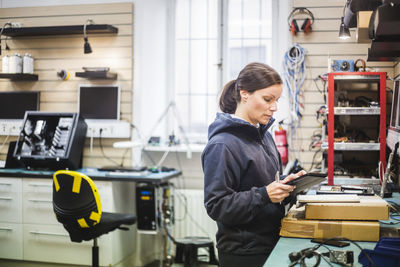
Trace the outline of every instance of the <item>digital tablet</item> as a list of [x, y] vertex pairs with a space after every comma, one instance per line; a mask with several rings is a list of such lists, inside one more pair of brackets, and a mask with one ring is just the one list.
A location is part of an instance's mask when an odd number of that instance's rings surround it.
[[306, 189], [308, 189], [315, 185], [320, 184], [321, 182], [326, 180], [327, 174], [328, 173], [308, 173], [306, 174], [301, 176], [297, 178], [286, 183], [287, 184], [296, 186], [296, 187], [293, 192], [293, 194], [296, 194]]

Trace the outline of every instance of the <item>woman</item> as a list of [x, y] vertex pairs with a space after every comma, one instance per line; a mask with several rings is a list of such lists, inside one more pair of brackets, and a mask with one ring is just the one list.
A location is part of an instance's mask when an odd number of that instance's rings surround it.
[[219, 113], [214, 121], [209, 127], [209, 141], [202, 155], [202, 164], [205, 178], [205, 207], [210, 217], [216, 221], [218, 226], [217, 239], [217, 247], [219, 255], [220, 265], [229, 267], [240, 266], [262, 266], [278, 240], [279, 236], [280, 221], [284, 215], [284, 201], [294, 188], [285, 183], [303, 174], [303, 171], [287, 176], [283, 181], [278, 173], [282, 173], [281, 159], [271, 135], [267, 130], [274, 122], [272, 116], [277, 110], [277, 103], [282, 91], [282, 81], [278, 73], [267, 65], [260, 63], [250, 63], [239, 74], [237, 79], [230, 82], [224, 87], [220, 100], [220, 108], [225, 113]]

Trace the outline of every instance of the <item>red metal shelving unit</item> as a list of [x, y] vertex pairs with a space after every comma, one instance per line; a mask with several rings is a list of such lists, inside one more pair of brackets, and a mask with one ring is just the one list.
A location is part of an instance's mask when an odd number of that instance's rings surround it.
[[[337, 72], [328, 74], [328, 110], [329, 111], [328, 118], [328, 185], [334, 185], [334, 159], [335, 145], [334, 141], [335, 119], [335, 108], [335, 83], [341, 81], [352, 82], [352, 81], [361, 83], [366, 82], [375, 82], [378, 84], [379, 96], [379, 109], [377, 115], [379, 112], [379, 159], [382, 164], [383, 170], [385, 167], [386, 141], [386, 72]], [[378, 162], [376, 166], [378, 167]]]

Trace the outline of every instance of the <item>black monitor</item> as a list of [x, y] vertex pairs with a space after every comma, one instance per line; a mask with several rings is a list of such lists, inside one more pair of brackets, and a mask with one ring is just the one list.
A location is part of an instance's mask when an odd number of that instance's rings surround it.
[[40, 92], [36, 91], [8, 91], [6, 92], [0, 92], [0, 119], [24, 119], [25, 111], [38, 111], [40, 104]]
[[85, 119], [100, 119], [119, 120], [120, 116], [120, 85], [79, 85], [79, 112], [81, 116]]

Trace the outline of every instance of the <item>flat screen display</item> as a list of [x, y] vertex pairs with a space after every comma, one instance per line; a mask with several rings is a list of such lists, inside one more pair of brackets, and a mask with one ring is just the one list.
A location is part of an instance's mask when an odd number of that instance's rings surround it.
[[40, 103], [40, 92], [34, 91], [23, 91], [18, 92], [0, 92], [0, 119], [23, 119], [24, 117], [25, 111], [38, 111]]
[[118, 120], [120, 112], [120, 89], [119, 85], [80, 85], [79, 90], [79, 112], [84, 119], [111, 119]]

